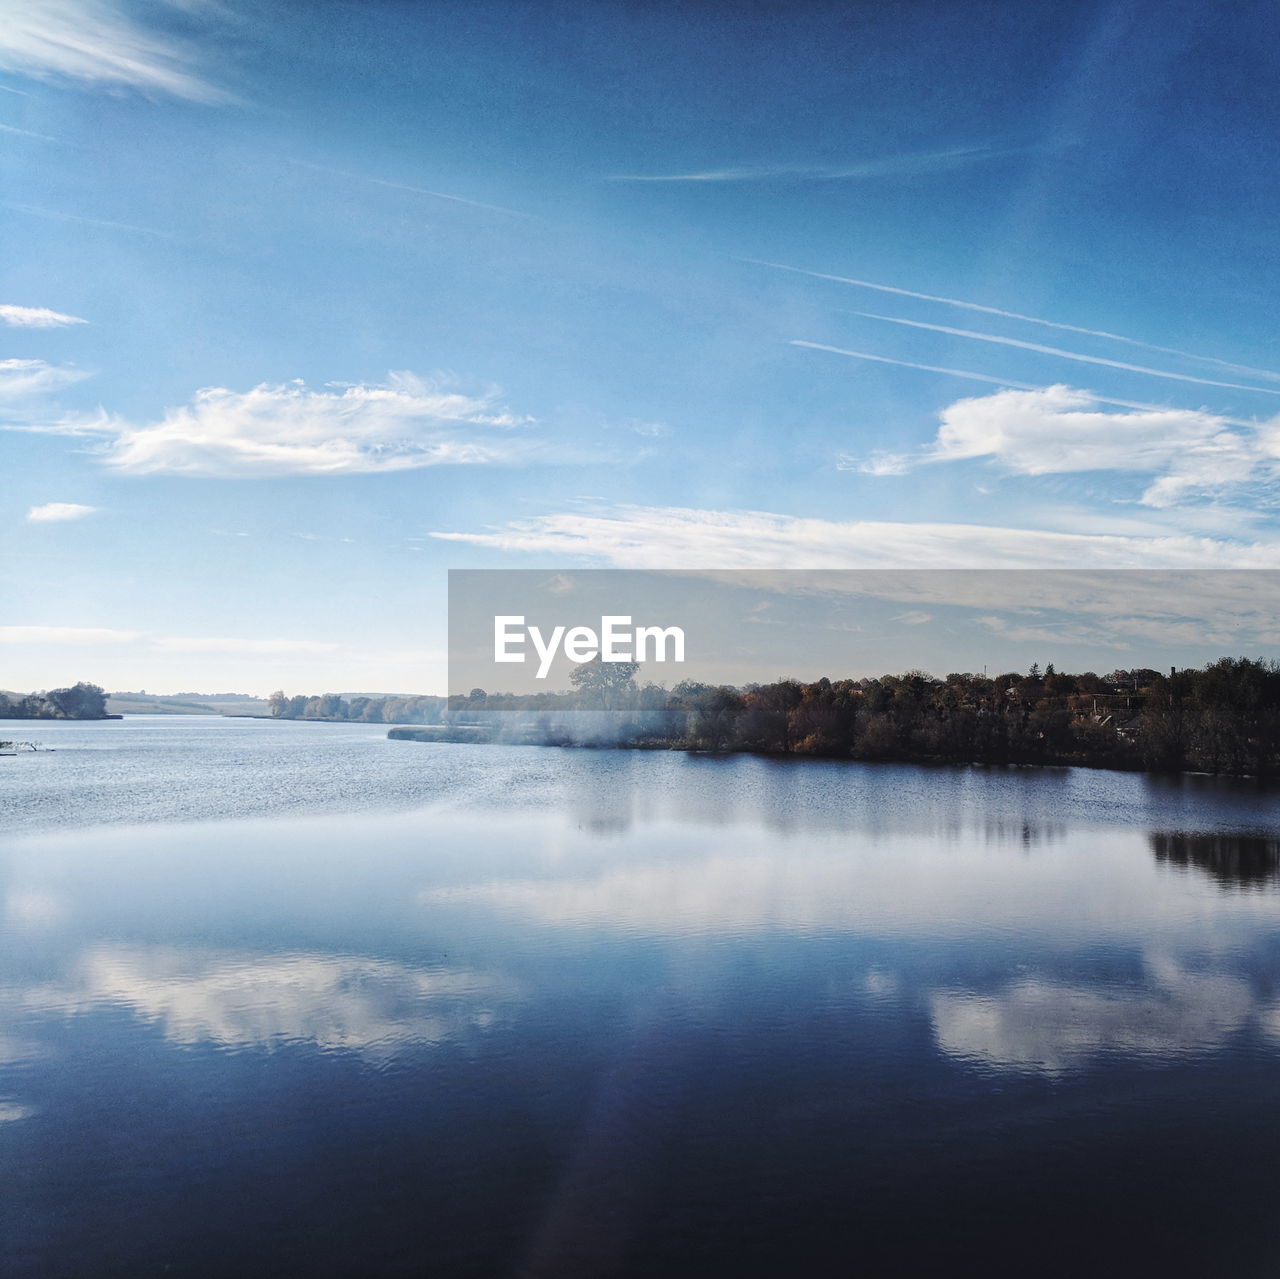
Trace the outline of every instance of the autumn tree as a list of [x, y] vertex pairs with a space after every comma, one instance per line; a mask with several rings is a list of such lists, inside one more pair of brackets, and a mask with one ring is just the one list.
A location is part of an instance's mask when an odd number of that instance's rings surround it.
[[607, 710], [614, 709], [622, 705], [626, 693], [634, 689], [634, 680], [639, 668], [639, 663], [634, 661], [614, 662], [603, 662], [598, 656], [577, 666], [570, 673], [570, 681], [585, 703]]

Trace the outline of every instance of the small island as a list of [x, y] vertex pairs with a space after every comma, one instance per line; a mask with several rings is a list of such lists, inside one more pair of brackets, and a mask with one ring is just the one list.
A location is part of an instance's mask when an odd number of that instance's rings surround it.
[[121, 715], [108, 713], [106, 692], [96, 684], [81, 682], [72, 686], [52, 689], [39, 693], [20, 694], [0, 691], [0, 719], [35, 720], [119, 720]]

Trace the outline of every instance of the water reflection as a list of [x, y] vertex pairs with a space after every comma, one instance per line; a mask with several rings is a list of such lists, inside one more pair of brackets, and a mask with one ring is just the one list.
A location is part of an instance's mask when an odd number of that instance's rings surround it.
[[[1268, 1188], [1253, 1170], [1280, 1157], [1273, 1079], [1280, 1042], [1280, 890], [1253, 875], [1240, 834], [1269, 828], [1262, 801], [1207, 787], [1160, 788], [1126, 775], [938, 768], [393, 744], [402, 771], [386, 778], [381, 744], [364, 763], [342, 726], [292, 726], [321, 744], [307, 761], [241, 751], [241, 729], [210, 730], [175, 766], [116, 752], [122, 782], [102, 771], [111, 751], [83, 752], [81, 810], [106, 811], [110, 827], [24, 834], [0, 852], [0, 1128], [14, 1192], [0, 1197], [0, 1272], [19, 1274], [387, 1274], [821, 1274], [857, 1269], [933, 1274], [1021, 1234], [1019, 1269], [1040, 1270], [1044, 1240], [1079, 1239], [1078, 1220], [1124, 1205], [1131, 1243], [1121, 1265], [1108, 1244], [1106, 1272], [1148, 1273], [1150, 1243], [1190, 1224], [1201, 1233], [1192, 1273], [1213, 1273], [1238, 1219], [1269, 1220]], [[289, 814], [303, 774], [362, 790], [362, 812]], [[1203, 875], [1167, 873], [1184, 864], [1227, 864], [1257, 891], [1221, 893]], [[227, 822], [221, 773], [235, 776], [265, 817]], [[902, 1257], [911, 1241], [938, 1241], [932, 1255]], [[1207, 845], [1164, 832], [1215, 830]], [[182, 822], [145, 822], [184, 806]], [[33, 791], [26, 812], [52, 807]]]
[[1259, 889], [1280, 882], [1280, 839], [1258, 834], [1172, 832], [1153, 832], [1149, 837], [1152, 851], [1158, 863], [1184, 869], [1193, 868], [1207, 875], [1223, 888]]
[[[885, 766], [812, 759], [781, 759], [658, 752], [582, 752], [588, 762], [571, 761], [556, 778], [556, 793], [540, 797], [581, 828], [602, 835], [618, 835], [659, 820], [695, 826], [749, 826], [790, 837], [807, 832], [858, 831], [864, 838], [880, 838], [907, 832], [926, 833], [954, 842], [980, 837], [984, 842], [1039, 847], [1062, 840], [1068, 830], [1062, 814], [1096, 781], [1079, 770], [1045, 769], [1036, 771], [1032, 786], [1025, 785], [1026, 770], [961, 766]], [[487, 798], [498, 808], [528, 803], [531, 797], [518, 782], [505, 796]]]
[[[873, 1273], [940, 1273], [951, 1260], [1021, 1223], [1028, 1260], [1147, 1174], [1194, 1160], [1214, 1170], [1187, 1190], [1199, 1211], [1169, 1211], [1151, 1191], [1137, 1251], [1165, 1220], [1199, 1222], [1216, 1257], [1225, 1209], [1265, 1214], [1267, 1188], [1243, 1171], [1275, 1159], [1279, 1124], [1268, 1086], [1280, 1048], [1280, 988], [1275, 987], [1280, 891], [1219, 893], [1199, 877], [1164, 873], [1145, 822], [1058, 815], [1063, 778], [951, 776], [951, 789], [919, 794], [919, 773], [789, 769], [774, 800], [750, 786], [773, 775], [759, 761], [716, 762], [723, 790], [698, 817], [696, 790], [672, 791], [638, 754], [623, 770], [630, 804], [530, 811], [517, 805], [161, 826], [23, 836], [0, 859], [0, 1137], [18, 1189], [0, 1208], [0, 1272], [20, 1274], [210, 1274], [827, 1274], [846, 1267], [851, 1227], [875, 1248]], [[782, 801], [813, 806], [789, 827], [754, 815]], [[1096, 1176], [1138, 1149], [1144, 1169], [1103, 1187]], [[902, 1239], [940, 1238], [936, 1255], [901, 1260]], [[1194, 1124], [1180, 1163], [1150, 1152]]]
[[389, 961], [342, 955], [302, 954], [259, 956], [154, 947], [98, 946], [82, 954], [70, 981], [27, 988], [20, 999], [27, 1012], [71, 1016], [111, 1007], [125, 1007], [142, 1021], [157, 1024], [171, 1043], [189, 1047], [207, 1041], [226, 1048], [270, 1048], [294, 1041], [328, 1052], [351, 1052], [376, 1061], [390, 1058], [410, 1046], [442, 1044], [487, 1028], [495, 1019], [500, 1002], [512, 996], [511, 986], [483, 973], [448, 969], [417, 969]]
[[[1169, 936], [1198, 929], [1201, 904], [1185, 887], [1163, 882], [1150, 861], [1145, 833], [1112, 828], [1072, 832], [1058, 843], [1047, 829], [1043, 845], [1028, 845], [1023, 827], [991, 822], [961, 838], [850, 829], [785, 837], [771, 830], [739, 827], [730, 841], [682, 824], [662, 822], [604, 841], [591, 831], [544, 825], [545, 849], [531, 851], [539, 828], [529, 823], [503, 825], [511, 858], [496, 874], [472, 860], [469, 874], [444, 882], [424, 880], [414, 896], [426, 919], [447, 908], [493, 918], [485, 927], [531, 928], [550, 936], [572, 929], [605, 929], [649, 937], [844, 934], [883, 938], [995, 938], [1022, 936], [1042, 945], [1046, 940], [1114, 938], [1153, 928]], [[1280, 905], [1260, 896], [1221, 907], [1246, 928], [1255, 917], [1271, 919]], [[1011, 838], [987, 838], [990, 825]]]
[[1131, 985], [1067, 982], [1044, 978], [1023, 978], [994, 995], [945, 991], [933, 994], [930, 1003], [935, 1040], [946, 1054], [1000, 1071], [1036, 1071], [1054, 1075], [1082, 1069], [1104, 1055], [1166, 1060], [1215, 1050], [1255, 1019], [1263, 1033], [1272, 1038], [1280, 1024], [1280, 1003], [1261, 1002], [1245, 979], [1228, 973], [1193, 970], [1168, 955], [1147, 959], [1145, 983]]

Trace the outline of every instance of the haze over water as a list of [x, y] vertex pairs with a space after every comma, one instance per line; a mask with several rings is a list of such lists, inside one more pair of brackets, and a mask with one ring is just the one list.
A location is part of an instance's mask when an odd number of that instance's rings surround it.
[[1280, 1258], [1270, 1176], [1280, 1145], [1280, 849], [1274, 795], [1247, 784], [1069, 770], [938, 768], [629, 752], [399, 743], [366, 726], [138, 716], [119, 723], [26, 725], [55, 752], [0, 761], [0, 1179], [0, 1271], [17, 1275], [635, 1275], [921, 1273], [1273, 1274]]

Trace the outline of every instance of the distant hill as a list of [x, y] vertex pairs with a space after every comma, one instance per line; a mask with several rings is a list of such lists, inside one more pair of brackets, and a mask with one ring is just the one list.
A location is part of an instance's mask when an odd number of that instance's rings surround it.
[[265, 715], [269, 713], [267, 701], [243, 695], [218, 694], [214, 695], [192, 694], [180, 694], [164, 696], [130, 692], [119, 692], [108, 695], [107, 710], [114, 714], [187, 714], [224, 715]]

